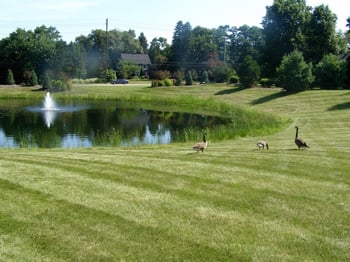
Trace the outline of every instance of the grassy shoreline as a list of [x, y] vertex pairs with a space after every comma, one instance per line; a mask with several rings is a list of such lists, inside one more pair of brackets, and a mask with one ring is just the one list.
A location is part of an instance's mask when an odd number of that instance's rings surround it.
[[[155, 261], [161, 260], [176, 261], [307, 261], [350, 261], [350, 236], [350, 166], [348, 158], [350, 152], [349, 111], [350, 92], [346, 90], [332, 91], [316, 90], [287, 95], [277, 89], [256, 89], [238, 90], [229, 86], [208, 86], [152, 89], [138, 87], [104, 87], [92, 87], [85, 96], [98, 97], [102, 90], [105, 97], [178, 97], [189, 95], [203, 100], [212, 99], [218, 102], [264, 112], [271, 112], [292, 121], [286, 128], [274, 134], [262, 136], [270, 143], [270, 150], [258, 150], [254, 144], [258, 138], [247, 136], [231, 140], [211, 141], [206, 152], [197, 154], [191, 150], [192, 143], [179, 143], [167, 145], [151, 145], [127, 148], [41, 149], [0, 149], [0, 260], [13, 261], [26, 260], [49, 261], [94, 261], [98, 260]], [[294, 144], [294, 125], [300, 126], [300, 134], [310, 145], [310, 150], [297, 150]], [[83, 95], [85, 90], [83, 86], [72, 90], [73, 95]]]

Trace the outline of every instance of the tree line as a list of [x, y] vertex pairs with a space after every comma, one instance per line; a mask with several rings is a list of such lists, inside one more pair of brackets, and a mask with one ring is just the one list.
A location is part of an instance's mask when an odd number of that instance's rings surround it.
[[213, 29], [198, 26], [193, 29], [189, 22], [180, 21], [176, 24], [171, 44], [163, 37], [154, 38], [149, 44], [143, 32], [137, 38], [134, 30], [125, 31], [111, 30], [107, 32], [99, 29], [93, 30], [89, 35], [76, 37], [75, 41], [68, 43], [63, 41], [58, 30], [54, 27], [41, 26], [29, 31], [18, 29], [0, 41], [0, 83], [33, 85], [39, 83], [46, 87], [69, 86], [71, 79], [84, 79], [97, 78], [100, 82], [108, 81], [114, 77], [137, 77], [137, 65], [119, 61], [121, 53], [130, 53], [149, 54], [152, 64], [147, 77], [158, 80], [175, 79], [175, 84], [185, 83], [189, 85], [194, 81], [205, 82], [238, 82], [244, 87], [249, 87], [259, 83], [264, 86], [278, 85], [290, 90], [302, 90], [315, 86], [323, 88], [335, 88], [349, 86], [350, 82], [349, 48], [350, 38], [350, 16], [347, 21], [348, 32], [336, 31], [337, 16], [325, 5], [313, 7], [308, 6], [305, 0], [275, 0], [272, 5], [266, 7], [266, 14], [262, 19], [261, 27], [244, 25], [231, 27], [226, 25]]

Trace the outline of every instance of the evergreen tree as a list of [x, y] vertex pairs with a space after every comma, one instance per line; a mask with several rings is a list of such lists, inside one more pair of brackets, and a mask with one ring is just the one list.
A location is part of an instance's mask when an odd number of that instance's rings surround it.
[[41, 82], [42, 82], [42, 88], [47, 89], [51, 89], [51, 80], [47, 72], [43, 75]]
[[241, 83], [243, 87], [247, 88], [251, 87], [259, 80], [260, 76], [260, 68], [256, 61], [250, 56], [247, 56], [240, 65], [237, 72]]
[[9, 85], [14, 85], [15, 83], [14, 77], [13, 73], [11, 69], [8, 69], [7, 75], [7, 79], [6, 84]]
[[301, 91], [306, 90], [310, 86], [314, 79], [312, 72], [312, 65], [310, 62], [309, 64], [304, 61], [304, 58], [302, 53], [298, 51], [294, 51], [288, 55], [285, 55], [282, 60], [281, 65], [277, 69], [278, 76], [282, 87], [289, 91]]
[[203, 71], [201, 78], [201, 82], [204, 83], [209, 83], [208, 72], [207, 71]]
[[188, 71], [185, 78], [186, 85], [193, 85], [193, 81], [192, 76], [190, 71]]

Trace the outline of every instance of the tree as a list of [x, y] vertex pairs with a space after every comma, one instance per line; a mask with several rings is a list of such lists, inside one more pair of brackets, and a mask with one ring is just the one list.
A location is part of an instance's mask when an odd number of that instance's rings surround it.
[[231, 31], [230, 40], [230, 47], [231, 63], [234, 69], [238, 70], [238, 67], [244, 60], [247, 56], [251, 56], [253, 60], [258, 61], [262, 61], [262, 53], [264, 45], [264, 37], [262, 29], [255, 26], [251, 27], [247, 26], [248, 25], [244, 25], [240, 27], [232, 27], [230, 31]]
[[324, 56], [322, 60], [316, 65], [315, 70], [315, 81], [318, 86], [322, 88], [333, 89], [343, 86], [344, 82], [346, 78], [346, 74], [347, 66], [345, 61], [339, 59], [336, 55], [329, 54]]
[[209, 83], [208, 72], [207, 71], [203, 71], [201, 78], [201, 83]]
[[177, 69], [181, 69], [186, 67], [186, 63], [188, 55], [188, 52], [190, 44], [192, 31], [192, 28], [189, 22], [186, 22], [185, 24], [181, 21], [179, 21], [176, 26], [175, 29], [172, 42], [171, 49], [170, 61], [173, 65], [173, 71], [176, 71]]
[[229, 65], [222, 62], [216, 66], [213, 70], [213, 77], [215, 81], [215, 82], [219, 83], [223, 83], [228, 81], [230, 76], [232, 72], [232, 68]]
[[51, 69], [54, 73], [62, 70], [62, 66], [58, 66], [58, 61], [62, 61], [62, 49], [66, 46], [65, 42], [61, 40], [59, 33], [54, 27], [48, 27], [42, 26], [34, 29], [34, 31], [26, 31], [22, 29], [18, 29], [9, 35], [9, 37], [5, 38], [0, 41], [0, 61], [1, 59], [0, 71], [4, 72], [7, 68], [11, 67], [15, 78], [20, 83], [25, 81], [24, 76], [29, 75], [25, 72], [33, 70], [41, 76], [46, 70]]
[[166, 63], [167, 63], [169, 55], [170, 50], [170, 46], [167, 42], [167, 39], [160, 37], [159, 38], [155, 38], [151, 41], [149, 50], [148, 54], [152, 63], [156, 68], [155, 70], [163, 70], [167, 69]]
[[42, 88], [47, 89], [51, 89], [51, 80], [49, 75], [46, 71], [42, 77], [41, 81], [42, 85]]
[[338, 54], [346, 47], [345, 42], [341, 44], [338, 39], [338, 35], [336, 33], [336, 23], [337, 19], [336, 15], [332, 13], [328, 6], [321, 5], [316, 7], [315, 7], [311, 15], [311, 20], [307, 23], [305, 35], [306, 35], [305, 59], [312, 62], [316, 65], [326, 54]]
[[190, 71], [188, 71], [185, 78], [186, 85], [193, 85], [193, 83], [192, 76]]
[[243, 87], [247, 88], [251, 87], [259, 80], [260, 76], [260, 68], [257, 62], [250, 56], [246, 56], [240, 65], [237, 72], [241, 83]]
[[312, 72], [312, 63], [307, 64], [304, 60], [303, 54], [299, 51], [293, 51], [293, 52], [283, 57], [281, 64], [277, 69], [278, 76], [282, 87], [289, 91], [301, 91], [306, 90], [310, 86], [314, 79]]
[[117, 64], [117, 68], [116, 73], [118, 78], [129, 78], [133, 76], [136, 76], [137, 74], [140, 70], [140, 66], [137, 65], [132, 62], [126, 61], [119, 61]]
[[207, 70], [208, 68], [207, 63], [212, 54], [217, 54], [217, 46], [214, 38], [215, 34], [214, 35], [215, 30], [212, 30], [198, 26], [193, 29], [191, 34], [190, 43], [187, 52], [187, 69], [195, 69], [199, 71]]
[[141, 32], [139, 37], [138, 38], [140, 45], [142, 48], [142, 53], [147, 54], [148, 52], [148, 43], [146, 38], [143, 32]]
[[6, 84], [9, 85], [14, 85], [15, 83], [14, 77], [13, 73], [11, 69], [8, 69], [7, 74], [7, 79]]
[[267, 63], [267, 67], [266, 67], [268, 76], [272, 76], [275, 74], [275, 70], [280, 63], [283, 56], [286, 54], [290, 53], [294, 50], [303, 50], [305, 43], [305, 38], [304, 31], [306, 22], [309, 20], [311, 7], [307, 6], [305, 0], [274, 0], [273, 5], [266, 7], [266, 14], [262, 21], [264, 37], [266, 42], [265, 47], [265, 59]]

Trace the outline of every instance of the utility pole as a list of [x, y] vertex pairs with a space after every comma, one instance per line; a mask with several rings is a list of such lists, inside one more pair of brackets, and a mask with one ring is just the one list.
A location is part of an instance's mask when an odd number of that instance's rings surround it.
[[226, 36], [223, 37], [224, 41], [224, 57], [223, 55], [224, 64], [226, 64]]
[[108, 79], [107, 72], [107, 68], [108, 52], [108, 17], [106, 20], [106, 42], [105, 57], [105, 76], [106, 84]]

